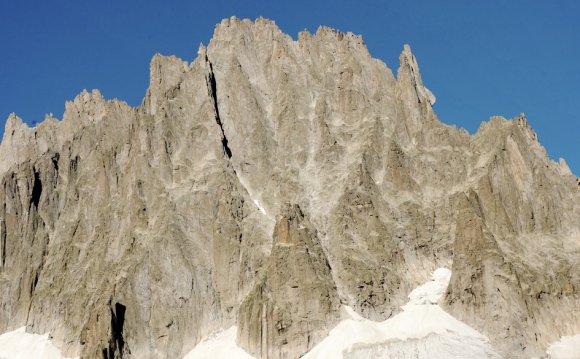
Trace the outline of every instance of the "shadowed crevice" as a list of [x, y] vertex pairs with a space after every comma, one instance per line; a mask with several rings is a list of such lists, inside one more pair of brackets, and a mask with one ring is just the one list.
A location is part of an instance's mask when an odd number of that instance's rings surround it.
[[0, 261], [1, 267], [4, 267], [6, 260], [6, 252], [7, 232], [5, 227], [5, 223], [3, 219], [0, 219]]
[[36, 171], [34, 171], [34, 179], [30, 203], [30, 208], [33, 204], [37, 209], [40, 201], [41, 196], [42, 192], [42, 182], [40, 178], [40, 173]]
[[111, 315], [111, 336], [109, 340], [108, 348], [104, 348], [102, 351], [102, 355], [103, 359], [108, 359], [123, 358], [123, 354], [125, 349], [125, 342], [123, 334], [125, 318], [126, 306], [118, 302], [114, 304], [116, 305], [110, 307]]
[[230, 158], [232, 157], [232, 152], [228, 144], [228, 140], [225, 133], [221, 119], [218, 106], [217, 93], [217, 86], [215, 78], [213, 71], [213, 67], [206, 55], [206, 61], [209, 67], [209, 71], [208, 75], [206, 79], [207, 82], [209, 95], [212, 100], [214, 108], [215, 115], [215, 119], [220, 129], [222, 136], [221, 140], [223, 149], [225, 154]]

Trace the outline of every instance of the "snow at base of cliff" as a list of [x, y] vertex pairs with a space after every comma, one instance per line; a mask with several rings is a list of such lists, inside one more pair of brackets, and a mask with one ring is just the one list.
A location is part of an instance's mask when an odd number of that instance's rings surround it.
[[547, 351], [550, 359], [580, 359], [580, 334], [573, 336], [564, 336], [558, 341], [550, 345]]
[[[487, 338], [472, 328], [454, 318], [436, 304], [446, 289], [451, 275], [449, 269], [439, 268], [433, 274], [432, 280], [418, 287], [409, 294], [409, 301], [403, 308], [403, 312], [383, 322], [376, 322], [363, 318], [347, 305], [343, 307], [344, 320], [331, 330], [328, 336], [302, 358], [306, 359], [341, 358], [389, 358], [414, 359], [427, 358], [431, 359], [444, 358], [501, 358], [492, 348], [488, 342]], [[233, 327], [198, 344], [184, 359], [221, 358], [249, 359], [253, 358], [235, 344], [236, 329]]]
[[66, 359], [61, 353], [57, 347], [52, 344], [48, 334], [41, 335], [28, 333], [25, 332], [25, 326], [14, 331], [8, 332], [0, 335], [0, 359]]
[[[445, 312], [437, 303], [446, 290], [451, 274], [449, 270], [440, 267], [433, 274], [432, 280], [414, 289], [409, 295], [409, 301], [403, 308], [402, 312], [383, 322], [375, 322], [364, 318], [347, 306], [343, 307], [344, 320], [331, 330], [328, 336], [302, 358], [308, 359], [337, 358], [353, 359], [365, 358], [417, 359], [454, 359], [487, 358], [491, 359], [502, 358], [493, 349], [485, 336]], [[48, 334], [41, 335], [26, 333], [24, 327], [17, 330], [0, 335], [0, 359], [66, 359], [51, 341]], [[237, 327], [233, 327], [215, 334], [201, 342], [182, 359], [256, 359], [236, 344]], [[550, 346], [547, 352], [550, 359], [580, 359], [580, 334], [563, 338]]]
[[201, 342], [182, 359], [206, 359], [212, 358], [219, 359], [221, 358], [226, 359], [255, 359], [236, 344], [236, 337], [237, 327], [233, 326], [228, 329], [213, 335], [207, 339]]
[[451, 274], [449, 270], [440, 267], [433, 274], [432, 280], [414, 289], [409, 295], [409, 301], [403, 308], [402, 312], [383, 322], [373, 322], [362, 317], [348, 307], [343, 308], [349, 317], [339, 323], [326, 338], [305, 355], [304, 359], [333, 358], [399, 358], [403, 359], [436, 358], [501, 358], [493, 349], [485, 336], [451, 316], [438, 306], [437, 302], [447, 288]]

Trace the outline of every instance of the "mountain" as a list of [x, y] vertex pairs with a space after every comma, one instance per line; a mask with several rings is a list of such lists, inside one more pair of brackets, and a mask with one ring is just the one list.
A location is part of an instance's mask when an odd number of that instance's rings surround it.
[[231, 18], [218, 23], [208, 47], [200, 46], [196, 59], [190, 63], [172, 56], [154, 55], [150, 68], [150, 85], [141, 105], [133, 108], [118, 100], [105, 100], [98, 91], [84, 92], [68, 103], [62, 121], [50, 117], [31, 129], [14, 114], [9, 117], [0, 149], [0, 272], [0, 333], [26, 326], [29, 332], [48, 333], [65, 355], [86, 358], [181, 358], [211, 334], [237, 325], [237, 344], [257, 358], [296, 358], [317, 346], [340, 321], [344, 305], [368, 320], [383, 321], [399, 313], [411, 290], [428, 279], [435, 268], [446, 267], [453, 271], [440, 304], [445, 311], [484, 334], [502, 357], [519, 358], [542, 355], [550, 343], [580, 332], [580, 186], [564, 162], [552, 162], [523, 115], [511, 120], [494, 116], [474, 134], [441, 123], [434, 112], [435, 97], [423, 84], [416, 59], [407, 45], [402, 51], [396, 77], [384, 63], [371, 57], [361, 37], [320, 26], [316, 34], [300, 33], [296, 41], [281, 32], [273, 21], [260, 18], [254, 21]]

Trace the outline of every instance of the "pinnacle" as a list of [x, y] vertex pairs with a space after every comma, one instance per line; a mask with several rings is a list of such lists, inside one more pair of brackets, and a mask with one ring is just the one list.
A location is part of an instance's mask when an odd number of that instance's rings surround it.
[[400, 66], [397, 73], [397, 79], [401, 86], [410, 86], [415, 89], [416, 95], [419, 102], [427, 102], [431, 106], [435, 105], [436, 98], [424, 85], [420, 73], [419, 66], [414, 55], [412, 53], [410, 45], [405, 44], [399, 58], [400, 60]]
[[250, 34], [254, 36], [263, 35], [270, 36], [283, 34], [274, 21], [261, 17], [258, 18], [254, 21], [247, 19], [240, 19], [234, 16], [223, 19], [220, 23], [216, 25], [213, 36], [210, 43], [216, 40], [219, 41], [230, 41], [244, 36], [244, 34]]
[[206, 56], [207, 50], [206, 46], [202, 43], [201, 42], [198, 48], [198, 52], [197, 53], [199, 57], [203, 57], [202, 58]]
[[13, 124], [23, 124], [23, 123], [22, 119], [13, 112], [9, 115], [9, 116], [6, 122], [7, 125], [12, 123]]
[[4, 133], [6, 137], [6, 135], [23, 126], [27, 126], [20, 117], [18, 117], [15, 113], [11, 113], [6, 121], [5, 129]]
[[411, 48], [409, 44], [404, 44], [403, 49], [401, 53], [399, 58], [400, 62], [400, 67], [412, 67], [412, 70], [417, 70], [418, 73], [418, 65], [414, 55], [413, 54]]
[[400, 62], [400, 66], [399, 71], [403, 68], [409, 68], [411, 72], [416, 72], [418, 75], [419, 71], [418, 64], [411, 50], [411, 49], [410, 45], [404, 43], [403, 50], [401, 53], [399, 58]]

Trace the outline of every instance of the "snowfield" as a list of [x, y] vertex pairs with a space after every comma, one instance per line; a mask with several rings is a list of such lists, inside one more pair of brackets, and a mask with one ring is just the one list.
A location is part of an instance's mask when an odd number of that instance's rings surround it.
[[580, 359], [580, 334], [573, 336], [566, 336], [562, 337], [560, 341], [551, 344], [548, 349], [547, 353], [550, 359]]
[[250, 355], [242, 349], [236, 345], [236, 339], [237, 327], [233, 326], [228, 329], [218, 333], [201, 342], [182, 359], [224, 358], [233, 359], [254, 359], [254, 357]]
[[66, 359], [57, 347], [52, 344], [48, 334], [43, 335], [26, 333], [25, 330], [25, 326], [14, 331], [8, 332], [0, 335], [0, 359]]
[[501, 358], [492, 348], [488, 342], [487, 338], [472, 328], [454, 318], [436, 304], [445, 291], [450, 280], [451, 272], [443, 267], [433, 272], [432, 280], [414, 289], [409, 295], [409, 301], [403, 308], [402, 312], [383, 322], [373, 322], [362, 317], [348, 307], [343, 308], [350, 318], [344, 320], [331, 331], [329, 336], [311, 350], [304, 358], [310, 359], [329, 358], [431, 358]]
[[[448, 269], [440, 268], [434, 271], [430, 281], [414, 289], [409, 295], [409, 301], [403, 308], [402, 312], [383, 322], [375, 322], [364, 318], [347, 306], [342, 307], [344, 319], [336, 327], [331, 330], [328, 336], [302, 358], [307, 359], [345, 358], [352, 359], [372, 358], [409, 359], [447, 359], [502, 358], [493, 349], [485, 336], [445, 312], [437, 303], [446, 290], [451, 274]], [[25, 327], [0, 335], [0, 359], [66, 359], [51, 342], [48, 334], [41, 335], [25, 333]], [[236, 344], [237, 327], [233, 327], [214, 334], [201, 342], [182, 359], [255, 359]], [[578, 359], [580, 351], [580, 335], [565, 337], [550, 346], [547, 353], [551, 359]]]
[[[403, 308], [401, 313], [383, 322], [376, 322], [365, 319], [348, 306], [343, 307], [344, 319], [331, 331], [328, 336], [303, 357], [304, 359], [349, 358], [399, 358], [403, 359], [420, 358], [436, 359], [441, 358], [451, 359], [456, 358], [501, 358], [489, 345], [487, 338], [472, 328], [454, 318], [436, 304], [445, 291], [450, 280], [451, 272], [443, 267], [433, 272], [432, 280], [414, 289], [409, 295], [409, 301]], [[254, 358], [235, 344], [235, 326], [198, 344], [184, 359], [214, 358], [219, 359], [245, 359]]]

